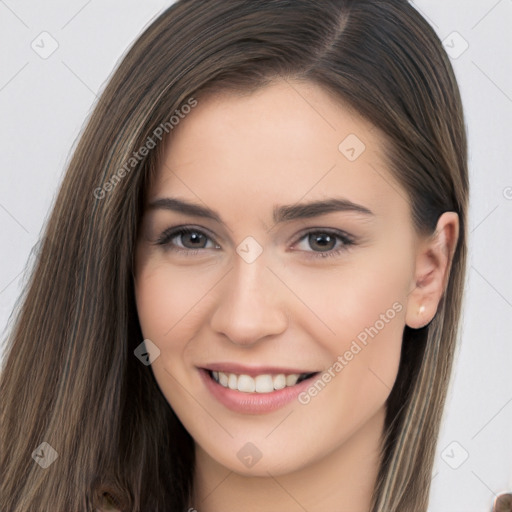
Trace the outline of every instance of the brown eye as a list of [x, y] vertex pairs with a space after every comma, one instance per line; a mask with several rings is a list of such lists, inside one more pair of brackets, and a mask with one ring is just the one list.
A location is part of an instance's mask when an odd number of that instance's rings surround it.
[[[177, 235], [179, 237], [181, 237], [182, 244], [187, 248], [193, 248], [191, 249], [201, 248], [205, 248], [205, 245], [208, 239], [205, 235], [199, 232], [190, 231], [188, 232], [184, 232]], [[187, 245], [190, 244], [190, 247]]]
[[[202, 231], [194, 228], [180, 227], [182, 228], [171, 228], [163, 232], [155, 244], [163, 246], [167, 249], [179, 252], [182, 251], [186, 252], [200, 249], [219, 248], [218, 244], [214, 243], [210, 236], [209, 236]], [[208, 243], [214, 244], [209, 246]]]
[[343, 252], [348, 250], [351, 246], [355, 245], [355, 240], [349, 235], [341, 231], [319, 230], [305, 232], [297, 244], [299, 251], [306, 253], [307, 257], [318, 258], [333, 257], [338, 256]]
[[327, 233], [322, 233], [310, 233], [308, 236], [308, 241], [310, 245], [313, 249], [317, 249], [321, 251], [328, 251], [333, 249], [336, 245], [337, 240], [336, 237], [331, 234]]

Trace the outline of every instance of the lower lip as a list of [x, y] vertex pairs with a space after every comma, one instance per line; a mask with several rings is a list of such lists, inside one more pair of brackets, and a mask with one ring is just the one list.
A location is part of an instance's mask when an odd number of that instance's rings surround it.
[[248, 393], [230, 389], [221, 385], [211, 378], [207, 370], [200, 368], [199, 371], [202, 379], [210, 393], [222, 404], [229, 409], [235, 412], [249, 414], [262, 414], [274, 411], [279, 409], [290, 403], [297, 398], [300, 393], [304, 391], [311, 385], [311, 381], [315, 376], [307, 379], [294, 386], [288, 387], [268, 393]]

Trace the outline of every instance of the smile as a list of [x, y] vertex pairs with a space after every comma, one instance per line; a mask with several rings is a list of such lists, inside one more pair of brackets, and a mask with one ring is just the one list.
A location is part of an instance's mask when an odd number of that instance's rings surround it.
[[235, 390], [246, 393], [269, 393], [289, 387], [291, 387], [315, 375], [318, 372], [298, 374], [290, 374], [286, 375], [282, 373], [274, 375], [268, 374], [261, 374], [253, 377], [249, 375], [230, 373], [219, 371], [209, 371], [210, 377], [223, 387], [228, 389]]
[[271, 367], [248, 368], [235, 364], [210, 364], [210, 368], [198, 367], [200, 377], [209, 395], [225, 407], [235, 412], [245, 414], [263, 414], [275, 411], [295, 402], [300, 393], [311, 385], [311, 379], [321, 372], [304, 372], [300, 370]]

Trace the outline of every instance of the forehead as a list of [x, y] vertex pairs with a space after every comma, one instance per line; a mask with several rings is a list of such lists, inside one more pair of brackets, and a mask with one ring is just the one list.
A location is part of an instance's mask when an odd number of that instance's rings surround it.
[[[384, 152], [387, 143], [383, 135], [370, 123], [317, 85], [302, 82], [280, 81], [250, 94], [227, 93], [198, 97], [198, 106], [184, 118], [172, 133], [155, 181], [149, 193], [149, 198], [154, 199], [170, 193], [214, 205], [216, 209], [238, 209], [237, 215], [251, 215], [272, 204], [295, 203], [301, 200], [317, 200], [325, 197], [342, 196], [354, 202], [372, 205], [372, 209], [383, 210], [397, 207], [397, 199], [406, 204], [405, 194], [387, 168]], [[403, 214], [409, 206], [403, 203]]]

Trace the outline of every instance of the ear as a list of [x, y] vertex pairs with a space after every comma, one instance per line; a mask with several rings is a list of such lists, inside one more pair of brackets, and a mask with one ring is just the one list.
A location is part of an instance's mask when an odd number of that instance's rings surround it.
[[406, 323], [409, 327], [416, 329], [426, 326], [434, 317], [440, 301], [446, 289], [453, 257], [457, 244], [459, 233], [459, 219], [456, 212], [445, 212], [439, 217], [436, 229], [433, 235], [420, 242], [416, 257], [414, 290], [409, 294], [407, 302]]

